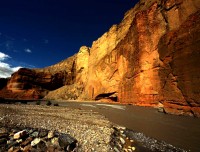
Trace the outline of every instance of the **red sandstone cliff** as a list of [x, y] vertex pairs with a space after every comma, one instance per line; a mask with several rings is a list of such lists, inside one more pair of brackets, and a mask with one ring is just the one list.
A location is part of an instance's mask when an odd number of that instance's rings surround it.
[[126, 15], [122, 22], [118, 25], [114, 26], [98, 40], [94, 42], [90, 51], [87, 80], [84, 95], [91, 99], [97, 99], [116, 100], [122, 103], [129, 103], [142, 106], [164, 107], [164, 110], [168, 113], [191, 115], [199, 116], [200, 112], [200, 81], [199, 77], [200, 69], [199, 63], [200, 57], [200, 14], [200, 4], [198, 0], [181, 0], [177, 1], [173, 0], [158, 0], [150, 1], [141, 1], [132, 9]]
[[[200, 58], [200, 4], [199, 0], [141, 0], [137, 5], [126, 13], [124, 18], [119, 25], [113, 25], [108, 32], [102, 35], [98, 40], [94, 41], [91, 48], [82, 47], [76, 55], [56, 65], [43, 69], [38, 69], [34, 70], [44, 75], [38, 77], [43, 82], [45, 79], [45, 83], [30, 81], [31, 88], [38, 88], [32, 86], [36, 84], [41, 88], [47, 90], [55, 90], [48, 93], [46, 98], [55, 99], [91, 99], [113, 101], [123, 103], [130, 103], [135, 105], [159, 107], [163, 108], [166, 113], [200, 116], [200, 66], [199, 62]], [[26, 82], [29, 81], [29, 76], [22, 79], [23, 83], [18, 83], [17, 75], [24, 75], [23, 74], [14, 74], [8, 83], [7, 88], [16, 88], [12, 86], [16, 81], [18, 85], [26, 86]], [[54, 87], [54, 89], [47, 87], [48, 85]]]
[[43, 98], [48, 92], [59, 88], [65, 85], [70, 85], [74, 83], [75, 79], [75, 55], [71, 57], [56, 64], [52, 66], [41, 69], [29, 69], [23, 68], [14, 73], [8, 81], [1, 86], [0, 97], [6, 98], [25, 99], [36, 99]]

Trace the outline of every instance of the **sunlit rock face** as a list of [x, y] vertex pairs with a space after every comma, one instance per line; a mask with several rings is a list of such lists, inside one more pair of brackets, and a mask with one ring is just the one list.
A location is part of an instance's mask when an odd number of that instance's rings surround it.
[[117, 91], [120, 79], [124, 72], [126, 64], [126, 62], [122, 56], [121, 59], [117, 61], [116, 51], [114, 51], [116, 47], [125, 37], [128, 32], [132, 22], [134, 13], [134, 9], [132, 9], [126, 13], [124, 18], [122, 22], [118, 25], [114, 25], [109, 29], [110, 30], [101, 36], [98, 40], [94, 41], [90, 50], [90, 54], [88, 62], [88, 74], [87, 81], [84, 93], [84, 98], [94, 99], [100, 94], [108, 93]]
[[85, 90], [85, 96], [92, 100], [101, 97], [107, 100], [113, 100], [113, 94], [116, 98], [114, 100], [123, 103], [129, 103], [142, 106], [146, 106], [163, 107], [167, 113], [191, 115], [199, 115], [198, 110], [200, 99], [200, 91], [199, 66], [198, 61], [200, 58], [199, 54], [200, 50], [199, 36], [199, 15], [200, 3], [196, 0], [186, 1], [188, 0], [181, 0], [177, 1], [173, 0], [161, 1], [157, 0], [151, 1], [141, 1], [126, 14], [124, 20], [119, 25], [115, 25], [92, 45], [90, 52], [87, 84]]
[[[73, 82], [68, 84], [68, 83], [64, 85], [64, 86], [57, 89], [48, 93], [45, 97], [45, 99], [64, 100], [77, 100], [77, 99], [81, 100], [85, 99], [83, 95], [83, 91], [86, 85], [87, 80], [88, 76], [88, 61], [90, 53], [90, 48], [86, 47], [87, 46], [82, 46], [79, 51], [76, 55], [73, 61], [73, 64], [71, 64], [72, 73], [73, 78]], [[69, 64], [68, 60], [64, 65]]]
[[76, 63], [76, 83], [82, 85], [84, 85], [85, 86], [88, 75], [88, 65], [89, 61], [88, 63], [90, 52], [90, 48], [86, 47], [87, 46], [82, 46], [77, 54]]

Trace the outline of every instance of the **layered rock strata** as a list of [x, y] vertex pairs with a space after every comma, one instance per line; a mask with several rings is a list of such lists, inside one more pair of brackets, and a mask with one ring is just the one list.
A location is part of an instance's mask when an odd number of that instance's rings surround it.
[[22, 68], [15, 72], [7, 82], [2, 85], [2, 88], [0, 92], [0, 96], [4, 98], [26, 99], [36, 99], [43, 98], [48, 92], [59, 88], [65, 85], [70, 85], [74, 83], [75, 81], [75, 59], [76, 55], [73, 56], [56, 64], [52, 66], [41, 69], [30, 69]]

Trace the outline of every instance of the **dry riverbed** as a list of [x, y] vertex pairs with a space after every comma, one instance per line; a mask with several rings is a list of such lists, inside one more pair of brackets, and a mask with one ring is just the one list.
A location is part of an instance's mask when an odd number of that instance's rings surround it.
[[105, 117], [95, 112], [91, 111], [87, 111], [79, 109], [71, 109], [64, 107], [43, 106], [29, 105], [14, 105], [0, 104], [0, 121], [1, 125], [13, 126], [20, 127], [42, 128], [50, 130], [57, 130], [58, 132], [67, 133], [77, 139], [79, 144], [79, 151], [110, 151], [111, 147], [109, 143], [111, 135], [113, 131], [111, 124]]
[[[62, 134], [67, 134], [76, 139], [77, 143], [75, 151], [82, 152], [113, 152], [111, 151], [120, 152], [125, 151], [132, 152], [134, 151], [139, 152], [162, 151], [178, 151], [182, 152], [183, 150], [175, 147], [164, 142], [153, 139], [145, 136], [144, 134], [135, 132], [124, 127], [121, 127], [111, 122], [104, 116], [98, 113], [91, 110], [86, 110], [79, 108], [72, 108], [56, 106], [37, 105], [9, 104], [0, 104], [0, 128], [16, 128], [24, 130], [29, 130], [26, 132], [30, 132], [30, 128], [45, 129], [49, 131], [55, 131]], [[10, 136], [5, 138], [7, 138], [7, 143], [11, 141], [12, 137]], [[21, 147], [20, 143], [18, 146]]]

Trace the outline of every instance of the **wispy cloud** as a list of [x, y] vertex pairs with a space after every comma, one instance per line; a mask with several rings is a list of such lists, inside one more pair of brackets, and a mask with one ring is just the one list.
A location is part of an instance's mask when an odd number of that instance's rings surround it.
[[0, 62], [8, 58], [10, 58], [10, 56], [1, 52], [0, 53]]
[[32, 51], [28, 48], [24, 50], [26, 53], [32, 53]]
[[12, 66], [7, 63], [5, 63], [5, 60], [10, 59], [8, 58], [12, 58], [10, 56], [4, 53], [0, 52], [0, 78], [3, 78], [10, 77], [12, 73], [16, 72], [19, 68], [22, 68], [20, 66], [16, 67], [10, 67]]

